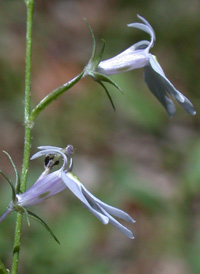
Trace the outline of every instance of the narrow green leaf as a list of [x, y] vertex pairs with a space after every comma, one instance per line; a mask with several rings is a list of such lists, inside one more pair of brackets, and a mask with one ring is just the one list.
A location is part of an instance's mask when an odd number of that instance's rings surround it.
[[11, 157], [8, 152], [4, 151], [3, 151], [7, 156], [9, 159], [14, 169], [16, 177], [16, 182], [15, 187], [17, 195], [19, 193], [20, 185], [20, 176], [18, 171]]
[[12, 191], [12, 197], [13, 203], [16, 199], [16, 192], [14, 187], [12, 183], [4, 173], [0, 170], [0, 174], [4, 177], [11, 187]]
[[28, 210], [27, 211], [27, 212], [31, 218], [37, 221], [45, 227], [47, 231], [48, 231], [58, 244], [60, 244], [59, 240], [57, 238], [47, 224], [38, 216], [32, 212]]

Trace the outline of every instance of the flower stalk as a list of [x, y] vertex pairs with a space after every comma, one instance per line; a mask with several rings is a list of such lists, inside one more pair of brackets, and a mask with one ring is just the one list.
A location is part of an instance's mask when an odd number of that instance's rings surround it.
[[82, 71], [82, 72], [72, 79], [63, 85], [57, 88], [51, 92], [39, 102], [37, 106], [33, 109], [31, 113], [30, 120], [32, 123], [42, 110], [44, 110], [51, 102], [55, 100], [66, 91], [70, 89], [72, 87], [83, 77], [84, 71]]

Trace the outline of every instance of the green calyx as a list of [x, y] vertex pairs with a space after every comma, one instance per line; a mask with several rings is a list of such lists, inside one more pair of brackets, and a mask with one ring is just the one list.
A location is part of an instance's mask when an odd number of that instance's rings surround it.
[[102, 40], [103, 43], [101, 48], [98, 54], [96, 54], [96, 42], [94, 34], [91, 27], [88, 22], [87, 19], [84, 19], [90, 31], [92, 37], [93, 43], [92, 53], [89, 61], [87, 65], [85, 66], [84, 71], [84, 76], [88, 76], [101, 85], [106, 93], [107, 96], [114, 110], [115, 110], [115, 107], [112, 99], [108, 91], [103, 82], [106, 82], [112, 85], [116, 88], [121, 92], [122, 92], [121, 88], [110, 78], [101, 73], [97, 72], [97, 68], [102, 59], [105, 47], [105, 42], [106, 41]]

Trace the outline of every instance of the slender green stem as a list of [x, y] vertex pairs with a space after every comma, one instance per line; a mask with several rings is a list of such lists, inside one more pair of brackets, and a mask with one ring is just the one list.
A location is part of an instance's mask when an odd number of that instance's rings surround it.
[[[25, 75], [25, 83], [24, 116], [25, 135], [24, 144], [24, 152], [22, 169], [21, 182], [20, 191], [23, 192], [26, 190], [27, 178], [29, 161], [30, 157], [31, 141], [31, 134], [32, 124], [30, 120], [30, 103], [31, 81], [31, 66], [32, 36], [33, 14], [34, 0], [24, 0], [27, 8], [27, 17], [26, 40], [26, 52]], [[13, 250], [13, 258], [11, 274], [17, 274], [20, 248], [21, 233], [22, 223], [22, 215], [18, 212], [17, 216], [15, 232], [15, 236]]]
[[83, 77], [84, 71], [81, 72], [81, 73], [72, 79], [70, 81], [59, 87], [54, 90], [41, 100], [38, 104], [33, 110], [30, 117], [30, 121], [32, 121], [33, 122], [40, 112], [44, 109], [54, 100], [55, 100], [62, 94], [68, 90], [73, 86]]
[[[30, 156], [31, 144], [31, 138], [32, 128], [34, 124], [34, 121], [41, 111], [47, 107], [51, 102], [59, 97], [63, 93], [69, 89], [77, 83], [84, 75], [84, 70], [78, 75], [68, 82], [54, 90], [50, 93], [34, 108], [31, 113], [30, 105], [31, 83], [31, 62], [32, 40], [33, 11], [34, 0], [24, 0], [27, 8], [27, 18], [26, 41], [26, 55], [25, 78], [25, 96], [24, 103], [25, 101], [24, 110], [24, 121], [25, 131], [24, 148], [24, 152], [22, 170], [20, 187], [20, 191], [23, 193], [26, 189], [28, 170]], [[17, 213], [14, 244], [13, 249], [13, 258], [11, 274], [17, 274], [20, 248], [21, 237], [22, 221], [22, 215], [19, 213]]]

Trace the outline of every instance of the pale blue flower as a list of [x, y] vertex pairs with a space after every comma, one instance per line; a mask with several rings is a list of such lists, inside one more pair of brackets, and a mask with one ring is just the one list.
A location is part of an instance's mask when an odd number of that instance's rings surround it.
[[151, 39], [150, 41], [143, 40], [135, 44], [126, 50], [114, 57], [100, 62], [96, 69], [97, 72], [106, 76], [120, 73], [144, 67], [144, 78], [147, 85], [151, 91], [156, 97], [163, 105], [167, 111], [169, 116], [173, 116], [176, 110], [173, 102], [168, 96], [168, 94], [174, 98], [189, 114], [193, 115], [197, 114], [192, 104], [183, 94], [179, 92], [167, 78], [164, 73], [155, 56], [148, 52], [153, 47], [155, 40], [155, 34], [153, 29], [149, 23], [142, 17], [138, 15], [138, 18], [144, 23], [132, 23], [127, 26], [132, 27], [142, 30], [150, 35]]
[[142, 17], [138, 15], [138, 19], [139, 18], [145, 23], [134, 23], [127, 25], [130, 27], [134, 27], [142, 30], [146, 32], [150, 35], [151, 39], [151, 42], [144, 40], [137, 43], [136, 43], [121, 53], [117, 55], [112, 58], [100, 62], [97, 68], [97, 71], [105, 75], [111, 75], [129, 71], [135, 69], [141, 68], [147, 65], [148, 64], [149, 56], [149, 51], [151, 47], [153, 47], [155, 40], [155, 34], [153, 29], [149, 23]]
[[[117, 208], [111, 206], [103, 202], [90, 193], [76, 176], [72, 174], [71, 170], [72, 168], [72, 159], [71, 155], [73, 151], [73, 147], [70, 145], [64, 149], [56, 147], [46, 146], [39, 147], [40, 151], [33, 155], [31, 159], [35, 159], [42, 156], [51, 155], [51, 157], [47, 156], [53, 161], [53, 164], [47, 162], [45, 171], [43, 172], [33, 186], [28, 189], [28, 190], [21, 194], [16, 194], [16, 197], [14, 201], [10, 202], [9, 206], [6, 212], [0, 217], [1, 222], [10, 212], [14, 210], [22, 212], [32, 205], [38, 204], [50, 197], [66, 189], [68, 189], [82, 202], [84, 206], [104, 224], [110, 223], [121, 231], [125, 235], [132, 240], [134, 237], [131, 231], [129, 230], [115, 219], [112, 215], [125, 220], [129, 222], [134, 223], [135, 221], [125, 212]], [[48, 174], [51, 169], [55, 163], [61, 156], [63, 160], [63, 166], [58, 170]], [[69, 159], [69, 165], [67, 164]]]

